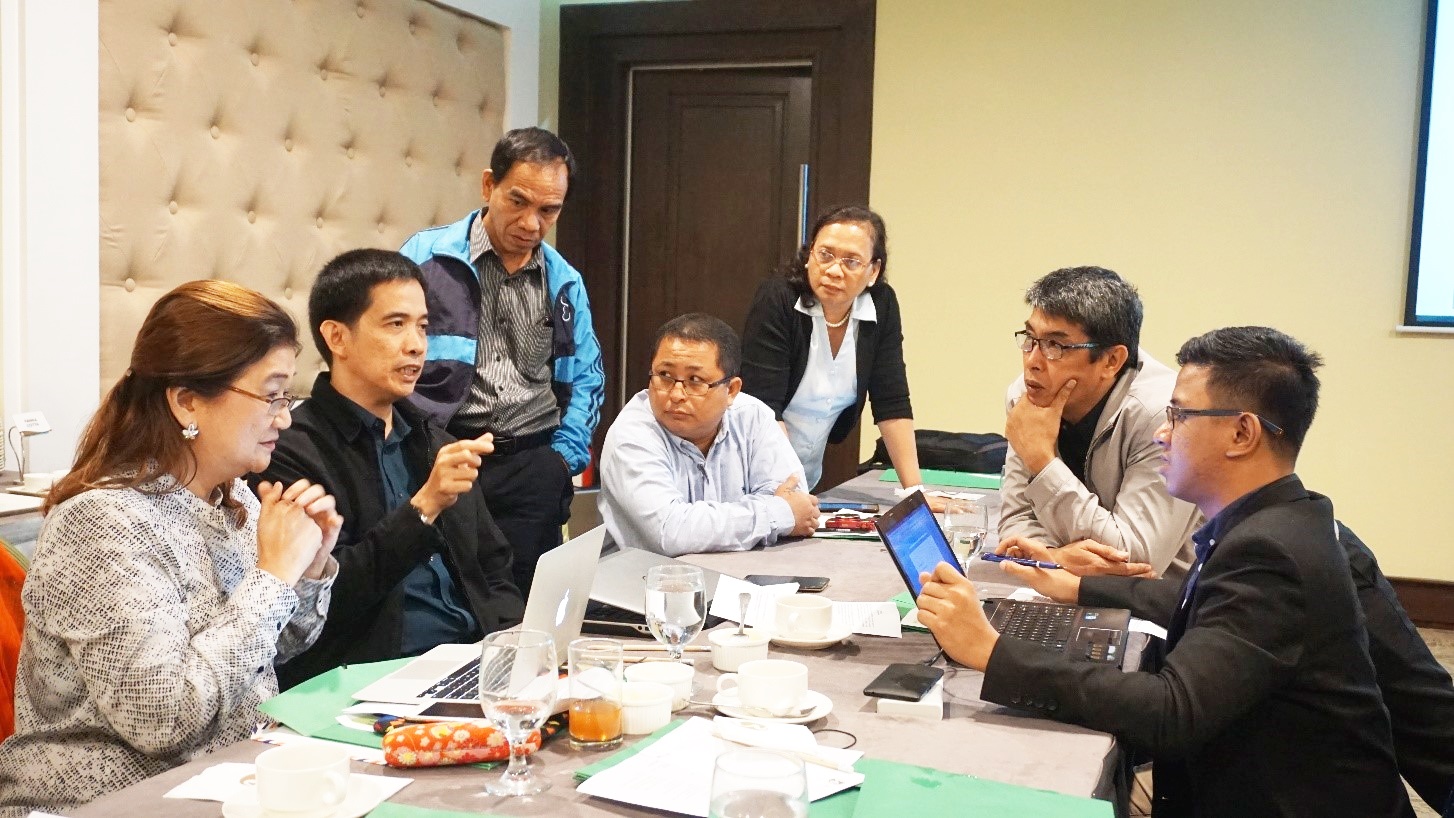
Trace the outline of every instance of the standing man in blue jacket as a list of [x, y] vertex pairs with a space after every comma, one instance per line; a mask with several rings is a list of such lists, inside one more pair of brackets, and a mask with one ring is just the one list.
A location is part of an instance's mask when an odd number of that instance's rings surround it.
[[561, 543], [560, 528], [569, 516], [573, 475], [582, 472], [590, 461], [589, 447], [604, 397], [603, 366], [582, 276], [543, 238], [557, 221], [577, 165], [567, 145], [551, 132], [534, 127], [511, 130], [496, 145], [482, 180], [484, 206], [455, 223], [422, 231], [407, 241], [400, 252], [420, 265], [427, 283], [429, 323], [427, 359], [412, 400], [462, 440], [492, 433], [495, 453], [485, 459], [479, 477], [491, 514], [514, 550], [514, 581], [527, 598], [538, 556]]

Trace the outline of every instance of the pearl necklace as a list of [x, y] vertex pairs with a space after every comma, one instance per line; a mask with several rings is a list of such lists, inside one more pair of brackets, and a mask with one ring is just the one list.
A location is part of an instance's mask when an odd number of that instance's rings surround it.
[[826, 326], [830, 328], [839, 328], [845, 325], [851, 316], [851, 309], [842, 319], [837, 322], [832, 322], [828, 321], [825, 313], [824, 318]]

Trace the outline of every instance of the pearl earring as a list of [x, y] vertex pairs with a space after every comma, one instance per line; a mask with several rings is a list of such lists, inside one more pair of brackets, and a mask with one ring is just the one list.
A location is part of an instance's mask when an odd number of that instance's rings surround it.
[[183, 427], [181, 434], [188, 441], [193, 441], [199, 436], [199, 430], [195, 422], [190, 422], [184, 429]]

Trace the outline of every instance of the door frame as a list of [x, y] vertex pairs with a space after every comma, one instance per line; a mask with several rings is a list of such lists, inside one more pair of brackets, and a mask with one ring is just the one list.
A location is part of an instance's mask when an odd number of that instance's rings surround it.
[[[592, 305], [592, 317], [608, 372], [606, 399], [596, 437], [597, 452], [607, 426], [621, 408], [619, 385], [608, 383], [620, 366], [626, 219], [628, 106], [633, 69], [698, 64], [709, 67], [793, 62], [812, 66], [809, 215], [830, 204], [869, 201], [876, 0], [686, 0], [682, 1], [561, 6], [559, 130], [581, 164], [566, 215], [557, 226], [557, 241], [564, 255], [583, 271]], [[845, 479], [859, 459], [857, 427], [843, 443], [830, 446], [824, 460], [824, 475]]]

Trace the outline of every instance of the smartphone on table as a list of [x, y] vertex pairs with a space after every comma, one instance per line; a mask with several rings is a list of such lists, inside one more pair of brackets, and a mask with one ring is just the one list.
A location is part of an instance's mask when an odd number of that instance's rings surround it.
[[842, 511], [851, 511], [877, 514], [880, 510], [880, 505], [876, 503], [860, 502], [846, 502], [820, 501], [819, 506], [820, 513], [832, 513]]
[[823, 591], [829, 583], [829, 578], [820, 576], [757, 575], [753, 574], [745, 577], [746, 581], [759, 585], [774, 585], [795, 582], [799, 585], [799, 593], [815, 593]]
[[943, 674], [943, 669], [921, 664], [896, 663], [891, 664], [863, 689], [865, 695], [909, 701], [919, 701], [936, 684]]

